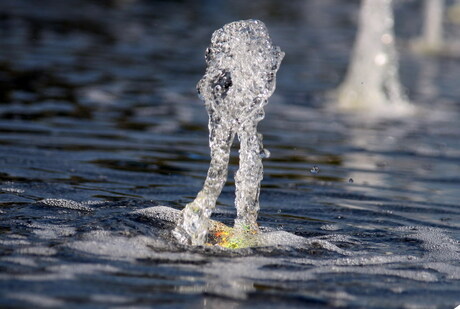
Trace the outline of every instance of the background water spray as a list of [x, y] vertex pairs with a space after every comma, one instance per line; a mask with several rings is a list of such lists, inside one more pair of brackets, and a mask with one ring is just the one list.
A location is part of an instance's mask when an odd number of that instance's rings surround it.
[[345, 110], [362, 110], [372, 112], [379, 115], [386, 114], [394, 115], [410, 113], [413, 109], [408, 102], [400, 83], [398, 69], [398, 58], [395, 46], [394, 23], [391, 0], [363, 0], [361, 6], [358, 32], [355, 43], [353, 53], [346, 77], [337, 92], [338, 107]]
[[237, 217], [235, 221], [235, 228], [250, 231], [257, 231], [257, 217], [259, 209], [259, 199], [260, 185], [263, 175], [262, 157], [266, 156], [268, 152], [263, 148], [262, 135], [257, 132], [257, 125], [264, 117], [263, 107], [275, 89], [276, 74], [284, 54], [279, 47], [273, 45], [265, 26], [261, 21], [253, 20], [231, 22], [213, 33], [210, 46], [206, 51], [207, 71], [197, 86], [198, 93], [205, 103], [209, 116], [209, 142], [211, 150], [211, 161], [204, 187], [198, 194], [195, 200], [186, 206], [174, 234], [180, 242], [198, 245], [203, 244], [208, 230], [209, 218], [227, 178], [230, 149], [236, 134], [240, 142], [239, 168], [235, 176]]
[[449, 37], [445, 37], [444, 33], [446, 28], [457, 28], [454, 23], [458, 23], [458, 18], [460, 10], [459, 2], [450, 6], [446, 6], [446, 0], [425, 0], [424, 7], [422, 33], [420, 37], [412, 42], [412, 48], [415, 52], [424, 54], [441, 56], [456, 57], [454, 58], [460, 57], [460, 42], [458, 39], [458, 30]]

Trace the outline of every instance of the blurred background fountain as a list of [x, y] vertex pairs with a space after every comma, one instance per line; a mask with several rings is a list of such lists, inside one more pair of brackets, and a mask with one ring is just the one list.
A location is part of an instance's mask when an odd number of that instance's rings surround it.
[[363, 0], [361, 4], [358, 31], [346, 77], [336, 92], [337, 107], [343, 110], [358, 111], [365, 111], [376, 115], [395, 116], [413, 113], [413, 107], [408, 101], [399, 79], [399, 58], [395, 47], [394, 22], [392, 0]]
[[417, 47], [421, 50], [430, 53], [437, 53], [443, 49], [445, 44], [444, 39], [443, 26], [445, 11], [445, 0], [425, 0], [424, 16], [424, 21], [422, 31], [422, 35], [421, 39], [419, 39]]
[[456, 0], [454, 4], [448, 9], [448, 16], [450, 21], [457, 24], [460, 24], [460, 0]]
[[446, 9], [446, 0], [425, 0], [424, 5], [423, 20], [422, 33], [421, 37], [412, 42], [412, 47], [414, 51], [421, 53], [432, 55], [441, 55], [452, 57], [460, 57], [460, 41], [458, 36], [450, 36], [449, 38], [445, 38], [444, 30], [446, 22], [458, 23], [459, 18], [460, 4], [458, 1], [450, 6]]

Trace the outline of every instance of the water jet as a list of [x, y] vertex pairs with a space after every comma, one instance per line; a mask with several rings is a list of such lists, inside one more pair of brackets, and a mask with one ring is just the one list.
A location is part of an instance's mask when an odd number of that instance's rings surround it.
[[185, 244], [204, 245], [211, 225], [210, 217], [226, 181], [231, 147], [236, 135], [240, 141], [239, 168], [235, 176], [237, 215], [233, 230], [222, 228], [221, 234], [228, 238], [230, 234], [252, 235], [258, 232], [257, 219], [259, 204], [260, 183], [263, 176], [262, 160], [269, 152], [263, 148], [262, 135], [257, 132], [257, 125], [264, 117], [264, 107], [275, 89], [276, 73], [285, 54], [277, 46], [273, 45], [265, 25], [259, 20], [243, 20], [227, 24], [213, 33], [210, 46], [206, 50], [205, 58], [207, 65], [206, 73], [197, 85], [198, 94], [205, 104], [209, 117], [209, 142], [211, 150], [211, 162], [203, 188], [194, 200], [185, 207], [173, 232], [178, 241]]
[[411, 113], [414, 108], [408, 101], [403, 91], [399, 80], [398, 65], [398, 57], [395, 45], [395, 37], [393, 28], [394, 22], [392, 7], [392, 0], [363, 0], [361, 4], [357, 37], [354, 45], [352, 57], [346, 77], [336, 92], [337, 107], [342, 110], [355, 111], [363, 111], [371, 114], [392, 116]]

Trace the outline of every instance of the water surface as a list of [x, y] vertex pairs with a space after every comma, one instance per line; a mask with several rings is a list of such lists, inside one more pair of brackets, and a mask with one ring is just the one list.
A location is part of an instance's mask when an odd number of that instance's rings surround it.
[[[370, 119], [362, 115], [341, 114], [326, 108], [326, 93], [338, 86], [345, 74], [356, 29], [358, 3], [354, 1], [235, 1], [39, 1], [18, 0], [0, 3], [0, 306], [9, 308], [50, 307], [72, 308], [117, 307], [301, 308], [353, 307], [358, 308], [453, 308], [460, 303], [460, 176], [460, 60], [414, 55], [407, 46], [410, 38], [418, 36], [421, 2], [402, 2], [396, 6], [396, 30], [401, 61], [402, 82], [412, 102], [422, 111], [415, 116], [397, 119]], [[285, 231], [305, 238], [303, 245], [293, 244], [230, 251], [213, 247], [193, 248], [176, 245], [169, 233], [171, 226], [143, 214], [141, 210], [161, 204], [181, 210], [201, 189], [209, 163], [207, 114], [194, 89], [205, 70], [203, 54], [213, 31], [229, 21], [257, 17], [265, 22], [275, 43], [287, 53], [278, 75], [277, 89], [266, 108], [266, 117], [259, 126], [272, 157], [264, 160], [265, 171], [262, 185], [259, 224], [263, 229]], [[235, 145], [228, 185], [223, 189], [214, 218], [230, 225], [235, 217], [233, 173], [239, 164]], [[310, 173], [316, 165], [320, 171]]]

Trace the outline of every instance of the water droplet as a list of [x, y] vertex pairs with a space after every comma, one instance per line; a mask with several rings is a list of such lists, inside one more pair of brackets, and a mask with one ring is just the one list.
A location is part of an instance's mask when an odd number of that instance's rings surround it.
[[262, 158], [269, 158], [271, 154], [269, 150], [264, 148], [265, 149], [262, 149], [259, 155]]
[[205, 59], [208, 63], [211, 59], [212, 49], [208, 47], [205, 52]]
[[314, 174], [318, 174], [320, 169], [319, 168], [318, 166], [314, 166], [310, 169], [310, 173]]
[[353, 183], [355, 181], [351, 178], [349, 178], [348, 181], [349, 183]]

